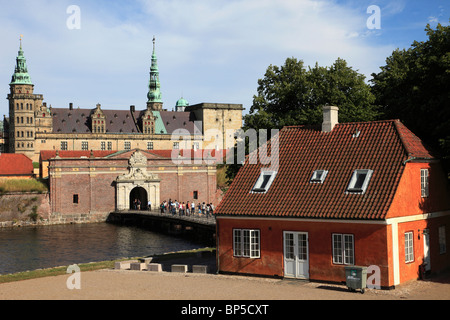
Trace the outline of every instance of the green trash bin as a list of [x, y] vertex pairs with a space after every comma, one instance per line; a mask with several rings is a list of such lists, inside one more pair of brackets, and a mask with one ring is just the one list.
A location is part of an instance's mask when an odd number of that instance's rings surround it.
[[352, 291], [361, 290], [361, 293], [364, 293], [365, 291], [367, 279], [367, 267], [359, 266], [346, 266], [345, 268], [346, 284], [347, 288]]

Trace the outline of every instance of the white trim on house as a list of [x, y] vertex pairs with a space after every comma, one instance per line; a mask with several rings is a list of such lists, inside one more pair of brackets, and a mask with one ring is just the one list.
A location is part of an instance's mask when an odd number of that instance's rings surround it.
[[430, 213], [409, 216], [389, 218], [384, 220], [367, 220], [361, 219], [357, 220], [349, 219], [323, 219], [301, 218], [302, 217], [294, 218], [275, 217], [255, 216], [234, 216], [228, 215], [224, 216], [220, 215], [216, 216], [216, 219], [226, 219], [249, 220], [253, 220], [257, 219], [262, 220], [272, 220], [295, 221], [309, 222], [332, 223], [339, 223], [362, 224], [370, 224], [387, 225], [391, 225], [395, 223], [400, 223], [409, 222], [441, 217], [443, 216], [450, 215], [450, 210], [445, 211], [441, 211]]

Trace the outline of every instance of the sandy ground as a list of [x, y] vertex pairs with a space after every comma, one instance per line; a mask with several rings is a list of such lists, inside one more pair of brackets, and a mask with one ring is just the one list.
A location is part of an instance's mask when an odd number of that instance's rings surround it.
[[411, 281], [392, 290], [375, 290], [367, 289], [365, 294], [350, 292], [342, 285], [331, 285], [305, 281], [208, 274], [179, 273], [120, 270], [105, 269], [80, 274], [81, 289], [68, 289], [66, 283], [70, 275], [65, 275], [0, 284], [0, 300], [89, 300], [93, 299], [100, 300], [225, 300], [371, 300], [431, 300], [450, 300], [450, 279], [449, 275], [428, 281]]

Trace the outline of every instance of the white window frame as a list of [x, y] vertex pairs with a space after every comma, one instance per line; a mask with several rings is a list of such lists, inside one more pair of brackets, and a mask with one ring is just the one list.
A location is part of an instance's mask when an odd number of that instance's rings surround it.
[[421, 172], [421, 197], [424, 198], [429, 197], [429, 170], [427, 169], [421, 169], [420, 174]]
[[446, 252], [446, 234], [445, 225], [438, 227], [439, 245], [439, 253], [441, 254], [445, 254]]
[[413, 231], [409, 231], [404, 233], [404, 242], [405, 252], [405, 263], [409, 263], [414, 262], [414, 235]]
[[106, 143], [107, 142], [103, 141], [101, 143], [101, 150], [104, 151], [106, 150]]
[[154, 148], [153, 142], [147, 142], [147, 150], [153, 150]]
[[[269, 171], [261, 170], [260, 176], [258, 178], [251, 190], [251, 193], [266, 193], [269, 189], [271, 185], [274, 180], [277, 173], [276, 171]], [[266, 182], [264, 186], [265, 176], [269, 176], [269, 178]]]
[[[346, 193], [349, 193], [364, 194], [366, 191], [372, 175], [373, 174], [373, 170], [367, 169], [357, 169], [356, 171], [355, 169], [351, 177], [349, 184], [347, 188]], [[360, 175], [361, 174], [365, 174], [366, 176], [360, 188], [358, 188], [355, 186], [358, 180], [358, 175]]]
[[256, 258], [260, 258], [260, 229], [233, 229], [233, 254], [235, 257]]
[[107, 147], [110, 152], [112, 149], [112, 142], [107, 142]]
[[354, 265], [355, 258], [354, 257], [354, 234], [342, 234], [332, 233], [332, 258], [333, 264]]
[[326, 176], [327, 176], [328, 172], [329, 171], [325, 170], [319, 169], [321, 170], [316, 170], [314, 171], [312, 176], [310, 180], [310, 183], [318, 183], [322, 184], [325, 180]]
[[61, 150], [63, 151], [68, 150], [68, 142], [66, 141], [61, 141]]
[[175, 150], [179, 150], [180, 148], [180, 143], [178, 142], [173, 142], [173, 149]]
[[89, 149], [89, 145], [88, 141], [82, 141], [82, 148], [80, 148], [84, 151], [88, 151]]
[[125, 141], [124, 144], [124, 150], [128, 150], [127, 151], [131, 150], [131, 142], [129, 141]]

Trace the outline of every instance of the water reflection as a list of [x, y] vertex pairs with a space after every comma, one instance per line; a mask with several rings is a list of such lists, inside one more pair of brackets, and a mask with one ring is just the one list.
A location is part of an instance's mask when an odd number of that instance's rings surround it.
[[58, 266], [67, 266], [71, 264], [110, 260], [121, 258], [152, 255], [166, 252], [184, 250], [202, 247], [202, 245], [182, 239], [152, 232], [134, 227], [120, 226], [103, 223], [97, 224], [87, 224], [54, 226], [32, 227], [16, 229], [0, 229], [0, 274], [5, 274]]

